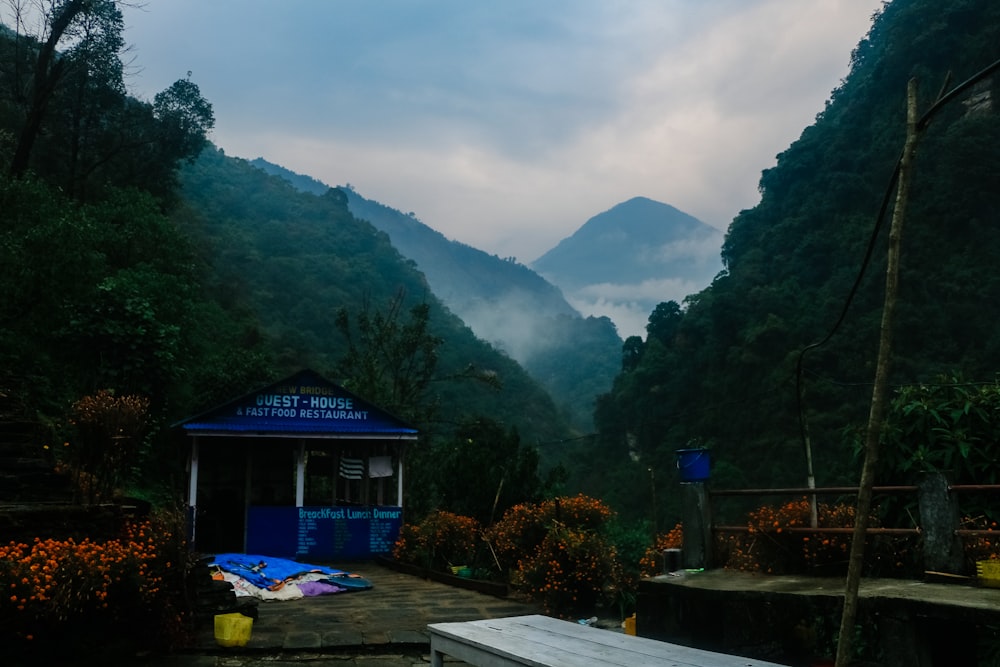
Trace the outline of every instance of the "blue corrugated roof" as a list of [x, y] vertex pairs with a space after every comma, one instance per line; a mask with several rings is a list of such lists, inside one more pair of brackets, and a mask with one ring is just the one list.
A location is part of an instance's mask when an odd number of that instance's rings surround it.
[[401, 420], [309, 370], [304, 370], [292, 376], [176, 424], [185, 431], [202, 433], [321, 434], [355, 434], [397, 436], [416, 436], [419, 431]]

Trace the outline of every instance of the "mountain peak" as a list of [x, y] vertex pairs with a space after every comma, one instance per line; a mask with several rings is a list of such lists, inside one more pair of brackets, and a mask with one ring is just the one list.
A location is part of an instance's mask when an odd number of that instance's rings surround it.
[[[722, 232], [670, 205], [640, 196], [620, 203], [591, 218], [574, 233], [532, 263], [531, 267], [562, 289], [572, 305], [586, 314], [611, 316], [624, 334], [641, 333], [647, 316], [659, 302], [671, 300], [678, 301], [708, 285], [721, 268]], [[634, 322], [625, 324], [625, 316]]]
[[[628, 269], [621, 264], [623, 260], [635, 259], [636, 254], [644, 255], [644, 263], [655, 263], [649, 252], [670, 244], [714, 239], [720, 235], [719, 231], [673, 206], [644, 197], [634, 197], [592, 217], [575, 232], [532, 263], [531, 267], [543, 274], [577, 274], [576, 266], [585, 271], [587, 283], [599, 279], [617, 282]], [[673, 261], [681, 259], [673, 252], [662, 259]], [[649, 273], [648, 268], [640, 273]]]

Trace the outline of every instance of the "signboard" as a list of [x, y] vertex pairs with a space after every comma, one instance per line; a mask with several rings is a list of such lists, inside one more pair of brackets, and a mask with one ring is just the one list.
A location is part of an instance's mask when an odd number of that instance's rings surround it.
[[402, 523], [402, 508], [397, 506], [314, 506], [300, 507], [278, 506], [251, 506], [248, 511], [246, 552], [307, 560], [363, 560], [378, 555], [389, 555], [398, 537]]
[[235, 415], [259, 418], [284, 418], [338, 420], [368, 420], [369, 410], [360, 404], [359, 400], [351, 396], [337, 396], [336, 388], [293, 384], [275, 385], [269, 392], [263, 392], [250, 396], [244, 403], [235, 405]]
[[415, 439], [417, 431], [384, 411], [310, 371], [303, 371], [288, 379], [271, 385], [263, 390], [249, 394], [200, 416], [189, 419], [181, 424], [184, 429], [193, 432], [207, 431], [217, 433], [247, 431], [258, 433], [312, 433], [351, 434], [358, 433], [402, 436]]

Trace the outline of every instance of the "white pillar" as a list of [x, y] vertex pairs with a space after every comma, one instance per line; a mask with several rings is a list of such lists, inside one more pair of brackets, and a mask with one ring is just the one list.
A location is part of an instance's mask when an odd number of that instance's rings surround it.
[[198, 437], [193, 435], [189, 460], [189, 488], [188, 503], [189, 507], [195, 507], [197, 504], [198, 465], [199, 446]]
[[243, 546], [243, 552], [247, 552], [247, 547], [249, 527], [249, 513], [251, 501], [253, 470], [253, 449], [249, 447], [246, 451], [245, 480], [244, 497], [244, 523]]
[[190, 530], [190, 539], [193, 546], [195, 543], [196, 537], [197, 497], [199, 447], [198, 436], [192, 436], [192, 441], [189, 459], [189, 487], [188, 504], [191, 523]]
[[304, 507], [305, 477], [306, 462], [305, 445], [305, 440], [300, 440], [297, 450], [296, 463], [296, 507]]
[[398, 463], [397, 486], [397, 503], [401, 508], [403, 505], [403, 464], [405, 445], [401, 445], [399, 449], [399, 454], [397, 458]]

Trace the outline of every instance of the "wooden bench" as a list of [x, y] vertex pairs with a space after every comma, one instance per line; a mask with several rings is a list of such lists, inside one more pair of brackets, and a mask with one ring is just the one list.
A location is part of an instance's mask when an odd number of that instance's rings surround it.
[[442, 667], [444, 654], [479, 667], [500, 667], [514, 665], [534, 667], [596, 667], [600, 666], [651, 667], [781, 667], [773, 663], [691, 648], [601, 629], [539, 615], [531, 615], [497, 619], [429, 624], [431, 667]]

